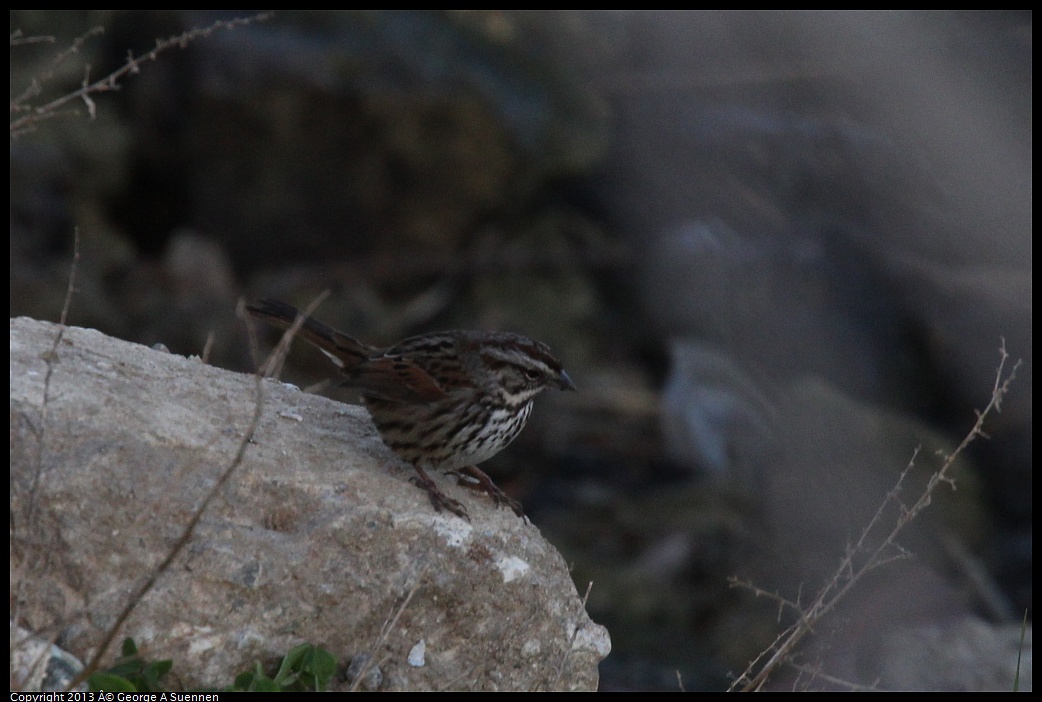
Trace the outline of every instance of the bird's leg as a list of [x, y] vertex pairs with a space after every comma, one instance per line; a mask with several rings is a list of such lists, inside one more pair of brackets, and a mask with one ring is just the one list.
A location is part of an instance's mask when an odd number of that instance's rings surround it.
[[455, 472], [462, 478], [469, 478], [469, 480], [459, 479], [459, 484], [470, 489], [479, 490], [489, 495], [497, 506], [506, 505], [519, 517], [525, 518], [523, 508], [520, 502], [510, 497], [497, 487], [488, 475], [474, 465], [459, 468]]
[[427, 492], [430, 500], [435, 510], [440, 512], [444, 508], [469, 522], [470, 518], [462, 504], [462, 503], [444, 494], [437, 486], [432, 478], [419, 465], [414, 465], [417, 475], [411, 480]]

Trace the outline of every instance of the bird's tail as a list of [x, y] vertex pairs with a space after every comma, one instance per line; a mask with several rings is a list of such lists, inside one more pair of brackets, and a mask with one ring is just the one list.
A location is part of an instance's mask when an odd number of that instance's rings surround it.
[[296, 335], [320, 349], [344, 370], [350, 371], [379, 350], [344, 334], [321, 322], [309, 317], [304, 317], [302, 312], [290, 305], [273, 299], [266, 299], [246, 305], [246, 309], [252, 316], [279, 328], [288, 329], [299, 323], [298, 330]]

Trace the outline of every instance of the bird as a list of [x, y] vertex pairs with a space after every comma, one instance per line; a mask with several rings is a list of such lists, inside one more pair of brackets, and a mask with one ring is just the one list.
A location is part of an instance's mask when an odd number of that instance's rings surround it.
[[416, 470], [415, 482], [426, 491], [436, 512], [445, 509], [469, 521], [465, 505], [443, 493], [426, 470], [455, 473], [463, 484], [488, 494], [497, 506], [506, 505], [524, 519], [521, 503], [502, 492], [477, 465], [500, 452], [516, 438], [528, 420], [534, 398], [548, 388], [575, 392], [576, 386], [546, 344], [516, 333], [456, 330], [414, 335], [385, 348], [367, 344], [339, 331], [278, 300], [264, 299], [245, 306], [252, 317], [283, 329], [297, 328], [296, 335], [323, 351], [339, 368], [341, 385], [357, 389], [385, 445]]

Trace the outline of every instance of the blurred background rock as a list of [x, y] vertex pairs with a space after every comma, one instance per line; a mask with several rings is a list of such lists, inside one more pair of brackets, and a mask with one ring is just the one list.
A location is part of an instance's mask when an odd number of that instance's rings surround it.
[[[932, 449], [953, 449], [990, 397], [1001, 338], [1022, 365], [1010, 397], [959, 465], [958, 492], [945, 494], [903, 542], [917, 556], [866, 582], [804, 660], [853, 683], [943, 687], [971, 686], [939, 663], [937, 675], [901, 678], [888, 643], [903, 626], [975, 632], [974, 651], [1031, 605], [1031, 12], [300, 11], [198, 39], [145, 65], [115, 92], [95, 95], [97, 119], [67, 111], [11, 139], [11, 314], [56, 320], [64, 297], [74, 228], [80, 231], [82, 255], [70, 322], [184, 354], [206, 353], [213, 364], [248, 371], [252, 364], [235, 306], [238, 298], [277, 297], [300, 306], [329, 287], [319, 318], [375, 344], [442, 327], [512, 329], [547, 341], [563, 360], [582, 392], [543, 400], [517, 445], [486, 465], [572, 564], [580, 592], [591, 579], [590, 615], [611, 630], [614, 650], [602, 667], [602, 689], [677, 689], [722, 689], [779, 631], [775, 605], [726, 586], [733, 574], [793, 598], [809, 599], [874, 512], [919, 444], [923, 476], [937, 465]], [[34, 106], [79, 87], [87, 64], [96, 80], [164, 38], [235, 15], [200, 11], [12, 11], [11, 30], [56, 41], [11, 46], [12, 97], [51, 73]], [[300, 350], [286, 378], [304, 386], [329, 376], [323, 357]], [[57, 65], [53, 57], [97, 25], [105, 28]]]

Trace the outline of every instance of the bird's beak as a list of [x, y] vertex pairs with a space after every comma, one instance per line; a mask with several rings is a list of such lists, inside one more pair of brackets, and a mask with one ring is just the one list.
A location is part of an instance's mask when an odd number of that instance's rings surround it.
[[566, 372], [562, 370], [559, 376], [557, 386], [560, 390], [576, 391], [577, 389], [575, 385]]

